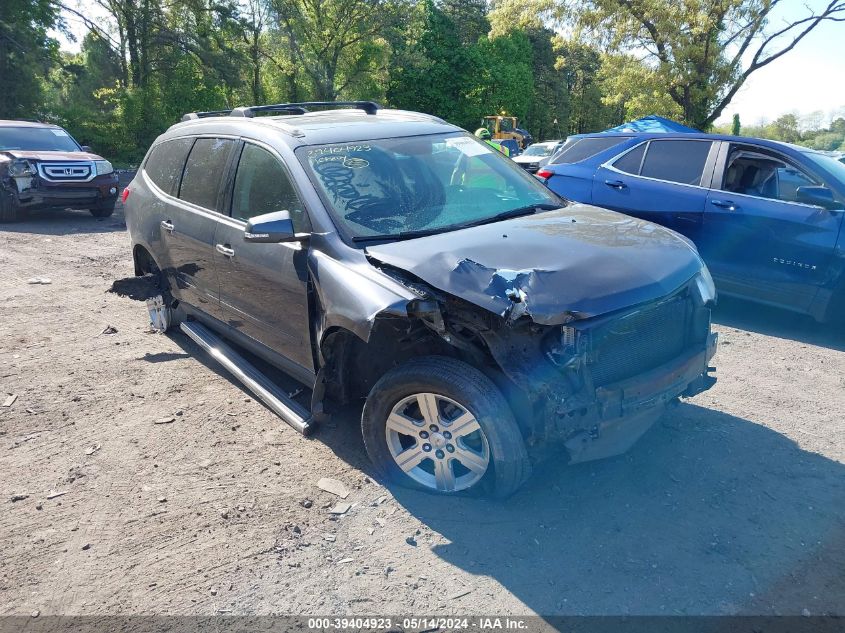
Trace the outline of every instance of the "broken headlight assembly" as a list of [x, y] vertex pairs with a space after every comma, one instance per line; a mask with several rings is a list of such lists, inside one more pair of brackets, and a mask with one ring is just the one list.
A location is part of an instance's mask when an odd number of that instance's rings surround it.
[[694, 281], [694, 285], [696, 289], [695, 297], [696, 301], [699, 305], [706, 306], [715, 303], [717, 295], [713, 279], [706, 266], [702, 266]]
[[545, 356], [555, 365], [561, 368], [575, 370], [579, 369], [583, 356], [583, 349], [587, 340], [573, 327], [564, 325], [554, 329], [544, 340]]
[[110, 174], [114, 171], [112, 165], [109, 161], [105, 160], [95, 160], [96, 175], [98, 176]]
[[33, 177], [36, 173], [36, 169], [28, 160], [22, 159], [16, 159], [9, 165], [8, 172], [9, 176], [14, 178], [27, 177]]

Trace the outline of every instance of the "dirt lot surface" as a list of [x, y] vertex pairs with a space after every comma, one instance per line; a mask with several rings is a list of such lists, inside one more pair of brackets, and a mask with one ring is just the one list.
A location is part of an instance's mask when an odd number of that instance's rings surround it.
[[[128, 237], [120, 214], [100, 222], [82, 212], [54, 212], [0, 231], [0, 405], [15, 393], [14, 403], [0, 409], [0, 615], [19, 614], [399, 614], [845, 614], [845, 323], [836, 331], [797, 317], [736, 302], [723, 302], [715, 317], [721, 337], [717, 387], [671, 410], [626, 456], [572, 467], [549, 463], [518, 495], [503, 503], [440, 498], [384, 487], [372, 479], [352, 410], [307, 440], [280, 422], [182, 335], [149, 334], [143, 305], [105, 293], [113, 279], [132, 274]], [[340, 517], [328, 513], [339, 499], [315, 486], [320, 477], [333, 477], [348, 486], [351, 509]], [[29, 284], [33, 277], [48, 277], [51, 284]]]

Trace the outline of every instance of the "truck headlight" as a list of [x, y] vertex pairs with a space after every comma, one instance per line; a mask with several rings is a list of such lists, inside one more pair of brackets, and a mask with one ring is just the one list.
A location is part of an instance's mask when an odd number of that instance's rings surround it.
[[707, 304], [715, 303], [717, 295], [714, 282], [710, 273], [706, 266], [702, 266], [702, 267], [695, 279], [695, 286], [698, 292], [698, 295], [702, 305], [709, 305]]
[[14, 178], [35, 176], [36, 172], [35, 167], [28, 161], [24, 159], [16, 159], [9, 165], [8, 172], [9, 176]]
[[95, 162], [96, 172], [97, 176], [106, 175], [114, 172], [112, 164], [106, 160], [99, 160]]

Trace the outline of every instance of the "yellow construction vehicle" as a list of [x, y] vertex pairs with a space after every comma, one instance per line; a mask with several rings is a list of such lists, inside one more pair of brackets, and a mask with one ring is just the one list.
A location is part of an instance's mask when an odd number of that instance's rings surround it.
[[514, 140], [518, 143], [520, 151], [524, 149], [533, 142], [533, 138], [526, 130], [518, 128], [518, 122], [517, 117], [498, 115], [486, 116], [482, 119], [481, 125], [489, 131], [493, 140]]

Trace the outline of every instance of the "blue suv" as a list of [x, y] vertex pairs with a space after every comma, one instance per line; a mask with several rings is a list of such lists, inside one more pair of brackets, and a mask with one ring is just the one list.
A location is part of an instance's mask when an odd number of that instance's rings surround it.
[[842, 227], [845, 210], [845, 165], [824, 154], [793, 145], [758, 139], [699, 133], [604, 133], [572, 136], [547, 166], [536, 174], [554, 191], [569, 199], [611, 209], [667, 226], [693, 240], [711, 272], [720, 292], [805, 313], [822, 322], [845, 311], [845, 238]]

